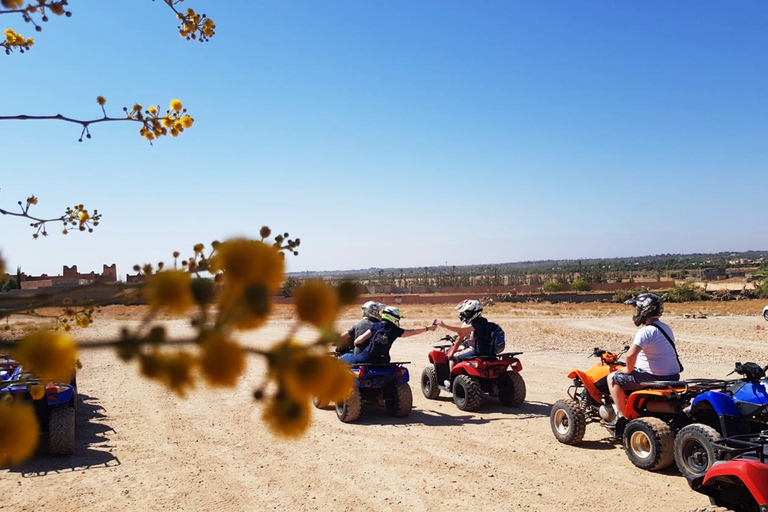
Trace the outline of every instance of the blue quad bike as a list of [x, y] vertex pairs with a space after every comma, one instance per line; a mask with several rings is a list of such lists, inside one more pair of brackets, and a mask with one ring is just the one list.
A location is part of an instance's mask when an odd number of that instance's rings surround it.
[[412, 394], [409, 382], [409, 372], [405, 366], [406, 362], [393, 362], [384, 364], [365, 363], [352, 365], [351, 370], [355, 377], [354, 385], [352, 390], [345, 400], [336, 402], [335, 407], [338, 418], [343, 422], [354, 422], [359, 418], [364, 404], [371, 404], [385, 407], [388, 414], [394, 417], [407, 417], [412, 409]]
[[[29, 402], [33, 405], [40, 428], [42, 434], [47, 434], [48, 453], [52, 455], [70, 455], [74, 453], [75, 441], [75, 422], [77, 397], [76, 376], [74, 371], [68, 384], [51, 382], [43, 383], [37, 378], [28, 372], [24, 372], [22, 366], [16, 361], [6, 356], [0, 356], [0, 401], [9, 395], [15, 400], [20, 400]], [[44, 384], [44, 395], [38, 399], [33, 399], [30, 388], [41, 383]]]
[[694, 421], [681, 429], [675, 438], [674, 451], [675, 462], [683, 476], [687, 478], [701, 477], [718, 460], [725, 456], [719, 445], [723, 438], [759, 433], [768, 427], [768, 381], [765, 376], [766, 368], [753, 363], [742, 364], [737, 362], [732, 373], [738, 373], [742, 378], [724, 381], [721, 389], [704, 392], [693, 399], [690, 406], [689, 415]]

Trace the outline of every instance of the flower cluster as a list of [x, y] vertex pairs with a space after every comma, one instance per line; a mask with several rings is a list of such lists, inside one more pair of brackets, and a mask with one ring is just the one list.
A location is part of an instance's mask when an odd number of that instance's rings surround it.
[[27, 38], [11, 29], [4, 29], [5, 41], [0, 42], [0, 47], [4, 48], [6, 54], [10, 54], [14, 48], [18, 48], [21, 54], [26, 50], [29, 50], [34, 43], [33, 38]]
[[199, 39], [200, 42], [207, 42], [215, 33], [216, 26], [212, 19], [203, 14], [197, 14], [193, 9], [189, 8], [185, 13], [177, 13], [177, 17], [180, 21], [179, 32], [181, 36], [188, 40]]
[[[137, 328], [125, 328], [117, 340], [91, 341], [86, 347], [114, 347], [123, 361], [137, 361], [141, 374], [162, 384], [180, 397], [185, 397], [201, 381], [215, 387], [231, 387], [241, 384], [249, 354], [264, 357], [268, 366], [265, 379], [253, 394], [256, 399], [264, 402], [262, 415], [265, 423], [275, 434], [290, 437], [302, 435], [309, 426], [312, 400], [322, 404], [344, 399], [351, 389], [353, 377], [348, 367], [330, 355], [330, 347], [339, 340], [333, 325], [340, 306], [356, 299], [352, 285], [333, 287], [320, 280], [307, 282], [295, 289], [297, 325], [285, 338], [266, 350], [242, 345], [237, 338], [239, 331], [261, 327], [269, 318], [273, 300], [284, 281], [285, 252], [296, 253], [301, 240], [290, 238], [287, 233], [275, 236], [272, 243], [264, 239], [272, 235], [268, 227], [260, 229], [261, 239], [235, 238], [211, 244], [209, 249], [203, 244], [195, 244], [190, 258], [178, 261], [180, 254], [175, 252], [172, 269], [162, 263], [133, 267], [143, 274], [143, 283], [122, 285], [138, 291], [149, 306], [148, 316]], [[43, 382], [68, 382], [77, 360], [77, 346], [69, 334], [73, 326], [86, 327], [92, 323], [94, 307], [78, 305], [68, 301], [65, 306], [63, 329], [34, 332], [23, 339], [12, 355], [35, 377], [28, 384], [32, 396], [41, 395]], [[188, 316], [195, 333], [190, 339], [174, 339], [157, 320], [159, 314]], [[0, 463], [16, 464], [30, 455], [19, 441], [19, 450], [0, 445]], [[317, 339], [309, 344], [296, 341], [294, 334], [301, 322], [317, 328]], [[12, 403], [14, 418], [27, 414]], [[0, 437], [4, 427], [0, 422]]]
[[[143, 106], [136, 103], [130, 111], [127, 107], [123, 109], [126, 113], [128, 119], [141, 122], [142, 124], [139, 134], [151, 142], [155, 139], [169, 134], [175, 138], [186, 129], [191, 127], [194, 123], [194, 119], [188, 115], [186, 110], [178, 99], [173, 99], [170, 104], [170, 109], [166, 110], [165, 114], [161, 116], [159, 107], [154, 104], [142, 112]], [[100, 96], [96, 100], [103, 107], [106, 100]]]

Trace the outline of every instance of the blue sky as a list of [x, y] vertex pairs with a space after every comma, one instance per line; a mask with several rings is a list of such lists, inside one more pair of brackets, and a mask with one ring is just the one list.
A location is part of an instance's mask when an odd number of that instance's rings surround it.
[[119, 276], [131, 273], [134, 264], [169, 262], [175, 249], [189, 255], [194, 243], [257, 235], [262, 224], [301, 239], [300, 256], [288, 258], [288, 271], [479, 264], [527, 260], [635, 256], [664, 253], [766, 250], [765, 183], [768, 171], [768, 2], [691, 0], [630, 2], [579, 0], [524, 1], [520, 0], [299, 1], [189, 0], [179, 5], [208, 14], [218, 26], [210, 43], [187, 42], [178, 36], [173, 12], [158, 0], [70, 0], [71, 18], [54, 18], [37, 34], [11, 14], [0, 16], [0, 23], [38, 41], [27, 54], [0, 55], [0, 115], [63, 115], [89, 120], [100, 116], [96, 95], [107, 97], [107, 114], [117, 117], [136, 102], [166, 108], [172, 98], [181, 99], [196, 124], [176, 139], [163, 138], [150, 147], [131, 122], [93, 125], [91, 139], [78, 144], [79, 126], [54, 121], [0, 121], [0, 208], [9, 209], [33, 193], [41, 202], [32, 212], [51, 217], [77, 202], [100, 211], [104, 219], [94, 233], [61, 235], [54, 225], [48, 238], [35, 241], [25, 220], [0, 218], [0, 250], [12, 272], [60, 274], [62, 265], [77, 265], [80, 272], [101, 271], [102, 265], [116, 263]]

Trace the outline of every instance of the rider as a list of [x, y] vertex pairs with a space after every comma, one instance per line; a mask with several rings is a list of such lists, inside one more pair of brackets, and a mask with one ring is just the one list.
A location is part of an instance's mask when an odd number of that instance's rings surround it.
[[626, 366], [608, 375], [607, 381], [611, 396], [617, 409], [617, 417], [606, 426], [617, 428], [617, 435], [627, 421], [625, 416], [626, 392], [641, 389], [644, 382], [657, 381], [674, 381], [679, 379], [679, 373], [682, 369], [674, 344], [674, 336], [670, 327], [659, 320], [664, 310], [663, 299], [652, 293], [642, 293], [624, 303], [636, 307], [636, 313], [632, 318], [636, 326], [640, 328], [635, 335], [633, 343], [625, 356]]
[[[463, 322], [459, 328], [445, 324], [441, 319], [439, 326], [457, 333], [458, 335], [454, 344], [446, 354], [449, 361], [449, 367], [451, 371], [456, 363], [480, 355], [494, 355], [495, 351], [486, 327], [488, 320], [482, 316], [483, 306], [478, 300], [464, 300], [455, 307], [459, 310], [459, 319]], [[456, 354], [463, 342], [468, 348]]]
[[349, 364], [370, 363], [390, 363], [389, 351], [393, 342], [400, 337], [408, 337], [437, 329], [436, 323], [426, 327], [423, 332], [420, 328], [414, 329], [403, 329], [398, 326], [402, 315], [398, 308], [387, 306], [381, 310], [381, 322], [376, 322], [354, 340], [354, 345], [365, 347], [358, 353], [349, 353], [342, 355], [339, 359]]
[[356, 346], [353, 344], [354, 340], [370, 328], [375, 323], [381, 321], [381, 312], [386, 306], [380, 302], [372, 301], [367, 301], [361, 306], [362, 312], [362, 319], [348, 330], [340, 334], [340, 343], [336, 350], [337, 354], [341, 355], [353, 350], [356, 355], [365, 347], [361, 346]]

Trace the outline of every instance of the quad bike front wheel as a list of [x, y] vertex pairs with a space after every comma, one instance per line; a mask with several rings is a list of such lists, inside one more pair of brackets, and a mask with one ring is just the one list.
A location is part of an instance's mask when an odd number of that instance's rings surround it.
[[574, 445], [581, 442], [585, 433], [586, 425], [586, 416], [577, 401], [570, 399], [562, 399], [555, 402], [551, 408], [550, 419], [550, 425], [553, 433], [558, 441], [564, 444]]
[[320, 409], [325, 409], [329, 407], [330, 406], [330, 402], [326, 402], [319, 400], [321, 399], [313, 395], [312, 400], [312, 402], [315, 408]]
[[49, 412], [48, 447], [50, 455], [70, 455], [74, 453], [75, 437], [75, 420], [76, 412], [74, 408], [67, 405], [59, 405], [51, 408]]
[[718, 506], [717, 506], [712, 505], [704, 507], [698, 508], [692, 511], [693, 512], [733, 512], [732, 510], [727, 508]]
[[479, 382], [475, 379], [467, 375], [459, 375], [454, 380], [452, 390], [454, 402], [459, 409], [463, 411], [475, 411], [479, 409], [482, 399], [482, 390]]
[[713, 443], [721, 440], [722, 436], [712, 427], [698, 423], [694, 423], [680, 430], [675, 438], [674, 447], [674, 458], [677, 466], [683, 476], [687, 477], [704, 475], [717, 459], [717, 455]]
[[437, 375], [434, 367], [430, 366], [425, 368], [422, 373], [421, 380], [421, 386], [423, 394], [427, 399], [435, 399], [439, 396], [440, 392], [438, 385]]
[[651, 417], [645, 417], [632, 420], [626, 425], [623, 436], [623, 444], [628, 457], [633, 464], [639, 468], [653, 471], [667, 468], [674, 460], [674, 434], [669, 426], [659, 418]]
[[512, 371], [507, 371], [498, 377], [498, 385], [499, 393], [498, 397], [501, 404], [510, 407], [518, 407], [524, 403], [526, 395], [526, 388], [525, 383], [522, 377], [519, 373]]
[[362, 407], [362, 402], [359, 388], [353, 387], [349, 395], [342, 401], [337, 401], [335, 407], [337, 416], [341, 421], [346, 423], [356, 421], [360, 415]]
[[409, 383], [402, 384], [390, 383], [385, 386], [383, 390], [386, 410], [389, 415], [395, 417], [407, 417], [410, 413], [412, 409], [412, 392]]

